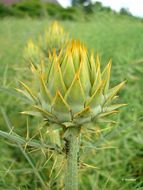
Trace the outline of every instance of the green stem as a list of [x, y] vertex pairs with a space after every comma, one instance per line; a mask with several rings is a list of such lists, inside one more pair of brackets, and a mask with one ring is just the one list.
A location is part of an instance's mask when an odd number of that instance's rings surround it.
[[78, 156], [79, 146], [78, 129], [76, 128], [70, 128], [69, 127], [68, 132], [66, 139], [66, 152], [67, 156], [66, 159], [66, 163], [65, 180], [65, 190], [78, 190]]

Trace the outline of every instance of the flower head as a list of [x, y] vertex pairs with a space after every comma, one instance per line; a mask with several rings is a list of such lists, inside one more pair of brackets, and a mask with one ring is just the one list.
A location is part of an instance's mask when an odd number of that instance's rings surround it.
[[101, 116], [110, 114], [115, 112], [115, 110], [124, 105], [120, 104], [111, 105], [112, 101], [118, 92], [125, 82], [123, 82], [116, 86], [111, 89], [109, 84], [110, 80], [111, 60], [107, 65], [101, 73], [99, 56], [97, 55], [95, 60], [93, 53], [89, 54], [86, 47], [78, 41], [73, 41], [68, 43], [66, 50], [64, 49], [58, 55], [54, 50], [51, 60], [47, 67], [42, 63], [42, 69], [39, 70], [35, 68], [36, 69], [32, 71], [38, 76], [37, 80], [40, 81], [37, 91], [33, 92], [29, 87], [23, 84], [24, 88], [30, 99], [33, 106], [39, 114], [41, 114], [47, 122], [51, 123], [55, 123], [65, 127], [74, 126], [80, 126], [85, 123], [90, 122], [96, 122], [96, 119]]

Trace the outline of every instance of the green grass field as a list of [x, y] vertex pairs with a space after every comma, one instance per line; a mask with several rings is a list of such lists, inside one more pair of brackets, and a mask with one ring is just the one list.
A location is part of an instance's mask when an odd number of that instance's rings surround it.
[[[127, 80], [127, 84], [120, 94], [120, 102], [129, 104], [128, 106], [122, 109], [120, 113], [113, 118], [117, 121], [114, 125], [105, 124], [97, 127], [104, 129], [109, 128], [99, 134], [93, 135], [91, 140], [93, 145], [84, 148], [84, 154], [81, 150], [81, 158], [82, 162], [97, 167], [95, 168], [82, 166], [80, 170], [80, 190], [143, 190], [143, 99], [143, 22], [134, 18], [100, 13], [88, 21], [76, 22], [65, 21], [61, 23], [67, 32], [69, 32], [71, 37], [82, 40], [89, 48], [100, 54], [103, 67], [111, 57], [113, 63], [112, 65], [111, 82], [112, 86], [123, 80]], [[23, 50], [26, 44], [29, 39], [37, 40], [39, 35], [48, 27], [51, 22], [48, 18], [36, 20], [28, 19], [6, 18], [0, 21], [0, 104], [1, 108], [0, 119], [0, 130], [8, 131], [7, 126], [12, 127], [13, 131], [26, 138], [28, 128], [30, 136], [34, 136], [42, 121], [29, 117], [22, 116], [19, 112], [26, 108], [16, 95], [13, 89], [20, 86], [18, 80], [23, 80], [28, 77], [27, 66], [23, 59]], [[48, 163], [44, 163], [48, 157], [48, 152], [43, 153], [42, 149], [29, 149], [25, 151], [25, 148], [19, 145], [15, 146], [12, 141], [1, 137], [0, 140], [0, 190], [38, 190], [43, 189], [44, 184], [48, 183], [52, 190], [57, 189], [54, 186], [55, 181], [50, 175], [53, 163], [51, 159]]]

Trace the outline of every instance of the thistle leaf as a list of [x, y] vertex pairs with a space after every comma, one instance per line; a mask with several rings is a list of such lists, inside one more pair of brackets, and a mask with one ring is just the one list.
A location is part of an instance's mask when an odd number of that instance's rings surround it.
[[33, 100], [37, 100], [35, 96], [33, 94], [31, 90], [27, 85], [20, 81], [21, 84], [27, 92], [31, 97]]
[[80, 55], [82, 54], [79, 54], [80, 50], [80, 48], [78, 44], [78, 41], [77, 43], [74, 39], [71, 44], [71, 50], [70, 50], [72, 54], [74, 66], [76, 73], [78, 71], [80, 62]]
[[[100, 74], [101, 73], [100, 66], [100, 60], [98, 52], [96, 55], [96, 73], [98, 70]], [[101, 79], [101, 78], [100, 77], [100, 79]]]
[[63, 78], [65, 82], [65, 86], [66, 84], [67, 90], [69, 88], [74, 78], [75, 74], [75, 70], [74, 68], [72, 56], [70, 52], [68, 52], [65, 58], [62, 63], [61, 68], [63, 72]]
[[91, 108], [89, 107], [84, 108], [82, 111], [76, 113], [75, 115], [74, 113], [74, 118], [86, 117], [90, 117]]
[[30, 102], [31, 103], [35, 103], [35, 101], [30, 95], [28, 92], [23, 90], [19, 89], [16, 88], [17, 91], [25, 96]]
[[42, 114], [44, 118], [45, 118], [51, 121], [51, 120], [55, 120], [56, 121], [57, 120], [55, 116], [49, 112], [45, 110], [38, 106], [33, 106], [33, 108], [34, 108]]
[[71, 121], [71, 112], [70, 107], [64, 99], [59, 91], [57, 91], [56, 96], [54, 99], [54, 102], [52, 104], [52, 114], [56, 115], [58, 119], [62, 122]]
[[96, 70], [95, 81], [94, 81], [91, 91], [91, 95], [94, 93], [101, 81], [101, 77], [100, 64], [99, 56], [97, 53], [96, 60], [96, 66], [95, 64]]
[[71, 109], [73, 112], [74, 113], [78, 112], [84, 108], [84, 104], [85, 98], [84, 92], [82, 87], [80, 79], [78, 74], [77, 73], [70, 87], [67, 91], [65, 95], [65, 98], [64, 98], [68, 104], [69, 104]]
[[91, 85], [90, 80], [88, 68], [87, 64], [82, 60], [81, 59], [79, 70], [79, 75], [82, 87], [84, 91], [84, 94], [88, 97], [90, 94]]
[[45, 82], [42, 75], [40, 75], [41, 86], [40, 87], [42, 88], [40, 88], [42, 96], [44, 99], [46, 101], [50, 104], [52, 100], [52, 97], [47, 87], [46, 86]]
[[126, 81], [123, 81], [123, 82], [116, 86], [110, 89], [108, 93], [105, 95], [106, 101], [105, 105], [108, 105], [109, 102], [110, 104], [110, 102], [118, 92], [121, 88], [125, 85]]
[[112, 111], [111, 111], [99, 114], [98, 117], [99, 118], [106, 117], [106, 116], [118, 113], [120, 111], [114, 110]]
[[96, 74], [96, 67], [94, 59], [94, 54], [92, 51], [90, 59], [91, 71], [91, 77], [90, 75], [91, 81], [92, 86], [95, 80]]
[[89, 98], [86, 102], [86, 106], [90, 106], [92, 108], [96, 107], [97, 105], [102, 104], [103, 98], [103, 97], [102, 93], [104, 84], [102, 81], [98, 86], [95, 91], [91, 97], [92, 98]]
[[103, 108], [103, 112], [109, 112], [115, 110], [119, 108], [127, 105], [128, 104], [116, 104], [114, 105], [108, 106]]
[[54, 65], [53, 67], [55, 68], [51, 71], [53, 72], [50, 72], [50, 75], [48, 83], [48, 88], [51, 93], [51, 95], [54, 97], [55, 96], [57, 91], [61, 91], [59, 92], [63, 95], [65, 95], [66, 89], [66, 88], [63, 78], [60, 66], [58, 62], [58, 59], [57, 61]]
[[30, 111], [24, 111], [20, 113], [26, 115], [36, 116], [40, 117], [41, 116], [40, 112]]
[[104, 86], [104, 93], [108, 93], [107, 92], [109, 88], [110, 77], [111, 65], [112, 64], [111, 59], [109, 62], [102, 73], [102, 80], [105, 81]]

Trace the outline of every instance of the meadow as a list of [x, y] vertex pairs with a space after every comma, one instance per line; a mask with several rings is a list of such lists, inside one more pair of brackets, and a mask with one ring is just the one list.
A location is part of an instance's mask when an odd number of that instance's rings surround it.
[[[122, 108], [118, 115], [113, 117], [116, 122], [112, 125], [107, 123], [100, 126], [96, 126], [96, 134], [89, 139], [92, 143], [82, 149], [81, 154], [82, 162], [80, 170], [80, 190], [143, 190], [143, 108], [143, 44], [143, 21], [132, 17], [115, 15], [106, 13], [98, 13], [86, 21], [61, 21], [62, 25], [72, 38], [80, 39], [91, 49], [99, 53], [103, 67], [109, 59], [112, 59], [111, 84], [113, 85], [117, 84], [121, 81], [126, 80], [127, 82], [124, 88], [120, 93], [120, 102], [128, 104], [126, 107]], [[2, 130], [8, 132], [11, 130], [26, 138], [34, 136], [43, 140], [47, 138], [42, 130], [36, 135], [38, 128], [41, 128], [41, 119], [36, 120], [32, 117], [25, 117], [19, 113], [24, 110], [25, 106], [20, 99], [14, 89], [19, 87], [19, 81], [29, 77], [27, 69], [28, 63], [26, 64], [23, 58], [23, 51], [26, 44], [29, 39], [38, 40], [38, 36], [43, 33], [52, 21], [48, 18], [37, 19], [23, 18], [5, 18], [0, 20], [0, 106], [1, 110], [0, 117], [0, 135]], [[49, 154], [41, 149], [26, 149], [26, 146], [17, 145], [13, 143], [12, 139], [7, 136], [7, 138], [0, 137], [0, 190], [42, 190], [47, 181], [52, 190], [56, 189], [56, 180], [52, 178], [52, 161], [45, 163]]]

